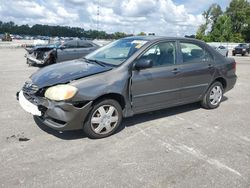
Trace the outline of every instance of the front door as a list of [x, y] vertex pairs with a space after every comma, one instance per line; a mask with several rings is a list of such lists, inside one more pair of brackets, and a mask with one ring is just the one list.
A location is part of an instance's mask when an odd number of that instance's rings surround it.
[[151, 47], [141, 56], [135, 62], [142, 59], [149, 60], [153, 60], [153, 67], [145, 69], [137, 70], [133, 70], [132, 75], [131, 91], [132, 95], [132, 103], [133, 109], [135, 113], [144, 112], [156, 109], [159, 109], [177, 104], [180, 96], [179, 88], [181, 85], [181, 81], [179, 75], [179, 65], [177, 63], [176, 42], [161, 42], [156, 44]]
[[58, 49], [57, 54], [57, 62], [65, 61], [70, 60], [71, 60], [79, 58], [79, 52], [77, 50], [78, 45], [76, 40], [71, 40], [73, 41], [69, 41], [64, 44], [62, 49]]
[[82, 58], [94, 50], [95, 48], [92, 44], [87, 41], [81, 40], [79, 40], [78, 43], [78, 49], [77, 49], [79, 56], [79, 58]]

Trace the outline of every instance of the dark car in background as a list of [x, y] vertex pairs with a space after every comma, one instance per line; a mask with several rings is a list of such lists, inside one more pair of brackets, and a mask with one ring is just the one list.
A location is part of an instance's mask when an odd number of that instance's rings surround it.
[[38, 65], [43, 66], [60, 62], [70, 60], [77, 59], [83, 57], [91, 52], [95, 50], [100, 47], [98, 45], [90, 41], [84, 40], [71, 40], [63, 43], [59, 42], [55, 43], [56, 44], [51, 44], [44, 46], [37, 46], [31, 49], [26, 49], [27, 51], [26, 57], [27, 59], [27, 64], [32, 65]]
[[236, 69], [236, 64], [234, 58], [226, 58], [214, 49], [203, 42], [194, 39], [159, 37], [153, 36], [141, 37], [129, 37], [115, 41], [91, 53], [84, 58], [44, 67], [32, 75], [17, 95], [20, 104], [24, 110], [34, 115], [36, 119], [42, 122], [53, 129], [61, 131], [81, 129], [91, 138], [101, 138], [106, 137], [114, 133], [122, 122], [122, 118], [132, 116], [136, 114], [152, 111], [195, 102], [200, 102], [202, 106], [208, 109], [213, 109], [219, 106], [223, 98], [223, 94], [233, 88], [236, 82], [237, 77], [235, 73]]
[[233, 49], [232, 54], [234, 56], [238, 54], [242, 54], [240, 55], [244, 56], [250, 53], [250, 45], [248, 44], [242, 43], [244, 44], [240, 44]]

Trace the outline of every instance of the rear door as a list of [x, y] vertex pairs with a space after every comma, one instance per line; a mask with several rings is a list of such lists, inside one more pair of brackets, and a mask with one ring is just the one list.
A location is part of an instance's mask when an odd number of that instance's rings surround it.
[[65, 42], [63, 45], [63, 48], [57, 50], [57, 62], [65, 61], [67, 60], [71, 60], [79, 58], [79, 52], [77, 51], [78, 45], [76, 40], [72, 40], [72, 41]]
[[171, 41], [169, 42], [161, 42], [150, 47], [142, 56], [138, 58], [135, 62], [142, 59], [149, 60], [149, 59], [153, 61], [153, 67], [151, 68], [139, 70], [133, 70], [132, 75], [131, 91], [132, 95], [132, 101], [133, 109], [135, 113], [148, 111], [156, 109], [160, 109], [165, 107], [174, 105], [174, 104], [178, 103], [180, 93], [179, 89], [181, 85], [181, 81], [179, 76], [178, 71], [180, 65], [177, 65], [176, 41]]
[[181, 64], [181, 70], [180, 75], [182, 79], [181, 94], [181, 102], [189, 102], [196, 101], [201, 98], [202, 94], [204, 94], [207, 88], [211, 82], [215, 73], [214, 62], [213, 56], [211, 55], [209, 51], [207, 51], [203, 45], [195, 42], [185, 41], [180, 41], [179, 45], [180, 55], [182, 59]]

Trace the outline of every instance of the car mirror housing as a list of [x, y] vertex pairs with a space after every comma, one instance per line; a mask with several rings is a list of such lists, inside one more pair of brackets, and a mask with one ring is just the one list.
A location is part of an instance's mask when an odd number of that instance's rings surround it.
[[153, 66], [153, 61], [151, 60], [140, 59], [142, 60], [138, 60], [135, 64], [134, 68], [137, 70], [143, 69], [150, 68]]

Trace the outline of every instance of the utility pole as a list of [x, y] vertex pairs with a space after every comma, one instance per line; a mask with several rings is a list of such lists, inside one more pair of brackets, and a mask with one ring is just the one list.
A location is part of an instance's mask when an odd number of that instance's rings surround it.
[[100, 11], [100, 4], [99, 0], [97, 2], [97, 20], [96, 25], [97, 23], [96, 28], [97, 26], [97, 31], [99, 31], [99, 25]]

